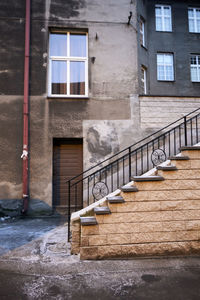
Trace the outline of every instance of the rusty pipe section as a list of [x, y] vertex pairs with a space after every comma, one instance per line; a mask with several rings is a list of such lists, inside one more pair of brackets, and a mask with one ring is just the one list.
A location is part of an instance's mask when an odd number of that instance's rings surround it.
[[24, 92], [23, 113], [23, 152], [21, 157], [23, 160], [23, 204], [22, 213], [24, 214], [26, 213], [28, 209], [29, 195], [29, 71], [30, 49], [30, 12], [31, 0], [26, 0], [26, 7], [25, 28], [25, 46], [24, 67]]

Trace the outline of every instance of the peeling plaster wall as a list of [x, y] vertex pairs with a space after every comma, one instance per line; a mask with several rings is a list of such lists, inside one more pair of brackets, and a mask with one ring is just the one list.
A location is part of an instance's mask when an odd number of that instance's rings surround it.
[[[140, 137], [138, 129], [138, 100], [136, 96], [138, 87], [137, 76], [137, 48], [135, 0], [132, 5], [129, 0], [100, 0], [71, 0], [67, 1], [59, 0], [47, 1], [33, 0], [31, 10], [31, 42], [30, 65], [30, 184], [31, 207], [38, 209], [40, 201], [44, 201], [50, 209], [52, 204], [52, 156], [53, 138], [84, 138], [84, 167], [86, 168], [114, 153]], [[0, 199], [21, 199], [22, 191], [22, 162], [20, 158], [22, 150], [23, 117], [22, 113], [23, 105], [23, 83], [24, 47], [25, 2], [12, 0], [0, 4], [0, 67], [0, 153], [1, 157], [0, 180]], [[89, 99], [51, 99], [47, 97], [48, 47], [49, 27], [66, 28], [81, 28], [88, 29], [89, 39]], [[133, 13], [131, 24], [127, 25], [130, 9]], [[95, 57], [94, 63], [90, 60]]]
[[0, 199], [12, 198], [20, 198], [21, 194], [20, 188], [21, 184], [22, 169], [21, 168], [21, 155], [22, 139], [21, 141], [22, 133], [22, 101], [21, 97], [9, 96], [0, 96], [0, 157], [1, 161], [0, 174]]

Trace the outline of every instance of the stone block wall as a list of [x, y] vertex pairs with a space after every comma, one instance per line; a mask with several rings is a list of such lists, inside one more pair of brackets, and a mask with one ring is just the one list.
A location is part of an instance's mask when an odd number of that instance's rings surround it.
[[177, 97], [145, 96], [139, 97], [140, 115], [140, 122], [142, 130], [159, 129], [171, 123], [187, 114], [200, 107], [200, 98], [190, 97]]
[[135, 182], [139, 192], [121, 193], [125, 201], [124, 203], [114, 204], [104, 203], [103, 206], [108, 205], [112, 214], [106, 215], [96, 215], [97, 225], [81, 226], [79, 220], [73, 221], [72, 215], [72, 253], [80, 253], [81, 259], [101, 259], [134, 257], [139, 256], [193, 254], [200, 253], [200, 150], [184, 151], [181, 154], [190, 156], [190, 160], [182, 161], [173, 161], [178, 170], [174, 171], [165, 171], [159, 170], [157, 174], [164, 177], [165, 181], [143, 182]]

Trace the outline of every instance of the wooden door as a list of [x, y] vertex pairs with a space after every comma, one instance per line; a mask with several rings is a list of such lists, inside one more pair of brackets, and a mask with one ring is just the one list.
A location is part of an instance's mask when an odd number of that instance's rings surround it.
[[[68, 186], [66, 183], [66, 181], [79, 174], [83, 172], [83, 146], [82, 139], [54, 139], [53, 156], [53, 206], [56, 208], [62, 208], [67, 210], [68, 206]], [[81, 207], [82, 203], [82, 189], [79, 185], [76, 191], [76, 200], [72, 191], [71, 207], [72, 207], [71, 211], [74, 211], [73, 207], [76, 205]]]

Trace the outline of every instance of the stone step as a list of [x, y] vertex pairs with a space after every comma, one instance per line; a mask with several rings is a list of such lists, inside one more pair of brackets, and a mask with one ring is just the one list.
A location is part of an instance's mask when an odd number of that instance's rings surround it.
[[163, 181], [164, 179], [164, 177], [155, 175], [156, 176], [135, 176], [131, 179], [134, 181], [137, 182], [141, 182], [156, 181]]
[[174, 165], [170, 165], [166, 166], [159, 166], [155, 167], [158, 169], [156, 170], [169, 171], [173, 171], [178, 170], [176, 166]]
[[110, 214], [111, 212], [109, 208], [110, 207], [104, 206], [106, 207], [95, 207], [94, 209], [94, 213], [98, 215]]
[[180, 148], [180, 151], [185, 151], [183, 150], [187, 151], [190, 150], [188, 151], [193, 150], [200, 150], [200, 146], [184, 146]]
[[189, 160], [190, 159], [189, 156], [171, 156], [167, 159], [172, 160]]
[[122, 192], [138, 192], [138, 191], [137, 187], [133, 186], [123, 186], [121, 189]]
[[125, 202], [123, 198], [124, 197], [118, 196], [114, 196], [112, 197], [107, 197], [108, 202], [111, 203], [124, 203]]
[[95, 217], [80, 217], [80, 221], [82, 226], [95, 225], [97, 224], [97, 221]]

